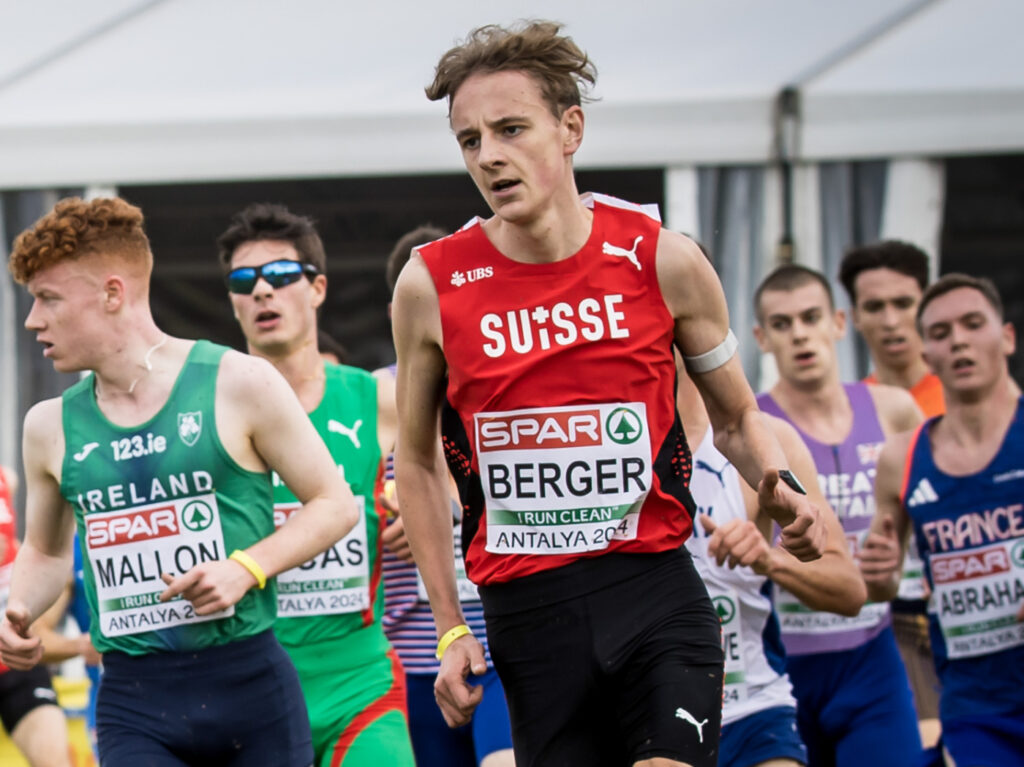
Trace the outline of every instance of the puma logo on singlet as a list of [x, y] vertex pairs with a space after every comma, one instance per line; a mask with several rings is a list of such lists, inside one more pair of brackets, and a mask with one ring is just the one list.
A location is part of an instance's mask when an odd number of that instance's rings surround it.
[[642, 235], [635, 238], [632, 248], [628, 250], [611, 244], [605, 240], [601, 249], [604, 254], [627, 258], [638, 270], [641, 270], [641, 265], [636, 255], [636, 250], [639, 244], [643, 239]]
[[93, 450], [100, 446], [98, 442], [90, 442], [83, 446], [82, 450], [72, 456], [76, 462], [83, 462]]
[[38, 699], [45, 700], [52, 702], [56, 702], [57, 698], [56, 692], [51, 689], [42, 687], [38, 687], [33, 690], [33, 696]]
[[703, 460], [698, 459], [695, 464], [697, 469], [700, 469], [711, 473], [717, 477], [722, 487], [725, 487], [723, 475], [728, 464], [725, 464], [722, 469], [717, 471]]
[[675, 716], [693, 725], [697, 729], [700, 743], [703, 743], [703, 737], [702, 728], [708, 723], [708, 718], [699, 723], [689, 712], [682, 708], [677, 708], [675, 712]]
[[350, 439], [356, 449], [361, 449], [361, 444], [358, 437], [358, 432], [363, 422], [361, 419], [357, 420], [351, 428], [347, 427], [343, 424], [333, 419], [328, 419], [328, 430], [332, 432], [340, 434]]

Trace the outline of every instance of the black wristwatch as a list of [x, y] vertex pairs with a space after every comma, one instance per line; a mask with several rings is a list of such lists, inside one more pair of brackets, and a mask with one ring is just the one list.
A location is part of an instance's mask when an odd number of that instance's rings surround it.
[[783, 469], [778, 472], [780, 479], [794, 491], [802, 495], [807, 495], [807, 491], [797, 478], [787, 469]]

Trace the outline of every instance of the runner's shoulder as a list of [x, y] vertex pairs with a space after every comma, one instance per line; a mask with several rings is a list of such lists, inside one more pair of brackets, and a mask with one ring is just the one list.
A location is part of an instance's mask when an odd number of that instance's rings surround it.
[[912, 395], [906, 389], [884, 384], [866, 383], [884, 430], [888, 434], [893, 434], [912, 429], [923, 419], [923, 415]]
[[879, 455], [876, 467], [876, 488], [879, 483], [900, 485], [911, 444], [917, 432], [917, 428], [911, 428], [888, 436]]
[[290, 389], [283, 377], [270, 362], [262, 358], [229, 349], [224, 354], [221, 361], [217, 382], [218, 395], [226, 395], [230, 397], [249, 397], [258, 403], [261, 396], [265, 396], [268, 390], [280, 388], [281, 384]]
[[30, 408], [25, 417], [23, 435], [25, 462], [45, 466], [56, 467], [63, 458], [64, 446], [63, 419], [63, 401], [61, 397], [55, 397], [38, 402]]
[[62, 397], [54, 397], [39, 402], [32, 406], [25, 415], [24, 424], [24, 434], [26, 440], [44, 438], [55, 433], [61, 433], [63, 426], [62, 422], [63, 402]]

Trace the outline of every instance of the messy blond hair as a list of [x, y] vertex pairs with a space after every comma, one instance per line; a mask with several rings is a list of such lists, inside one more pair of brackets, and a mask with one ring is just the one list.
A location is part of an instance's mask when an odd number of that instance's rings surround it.
[[570, 37], [559, 34], [563, 25], [550, 21], [527, 21], [510, 28], [490, 24], [473, 30], [464, 42], [445, 53], [436, 66], [434, 80], [425, 90], [428, 98], [433, 101], [447, 99], [450, 113], [452, 101], [459, 88], [473, 74], [506, 71], [522, 71], [533, 77], [540, 87], [542, 95], [554, 115], [559, 118], [568, 107], [580, 105], [585, 98], [585, 92], [596, 82], [596, 67]]
[[143, 216], [140, 209], [119, 198], [98, 198], [87, 202], [79, 198], [67, 198], [58, 202], [53, 209], [16, 238], [8, 264], [10, 272], [18, 283], [27, 283], [37, 273], [64, 261], [95, 254], [118, 256], [148, 274], [152, 267], [152, 257], [148, 239], [143, 229]]

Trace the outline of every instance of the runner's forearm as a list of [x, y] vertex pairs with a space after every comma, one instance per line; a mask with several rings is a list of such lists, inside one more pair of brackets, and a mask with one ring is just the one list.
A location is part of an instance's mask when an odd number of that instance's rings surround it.
[[17, 554], [12, 574], [9, 601], [20, 602], [29, 610], [30, 622], [42, 616], [51, 605], [60, 597], [72, 568], [72, 557], [70, 549], [66, 555], [52, 556], [38, 551], [27, 538]]
[[260, 565], [267, 577], [276, 575], [306, 562], [346, 535], [358, 521], [358, 514], [351, 491], [345, 486], [340, 498], [320, 496], [310, 500], [273, 534], [248, 548], [247, 552]]
[[856, 617], [863, 605], [867, 596], [865, 587], [858, 571], [853, 563], [827, 551], [820, 559], [810, 563], [802, 562], [781, 548], [775, 547], [771, 550], [771, 564], [767, 576], [774, 582], [798, 598], [803, 604], [812, 609]]
[[446, 471], [436, 461], [433, 465], [406, 458], [400, 449], [396, 454], [396, 475], [398, 500], [406, 534], [429, 597], [439, 635], [464, 621], [457, 590], [451, 527], [451, 508]]
[[[789, 464], [782, 447], [775, 435], [767, 425], [760, 411], [753, 408], [746, 410], [731, 423], [718, 424], [713, 421], [715, 447], [733, 464], [750, 487], [756, 491], [766, 469], [771, 468], [781, 469], [787, 468]], [[775, 522], [784, 527], [792, 521], [792, 515], [783, 519], [774, 518]]]

